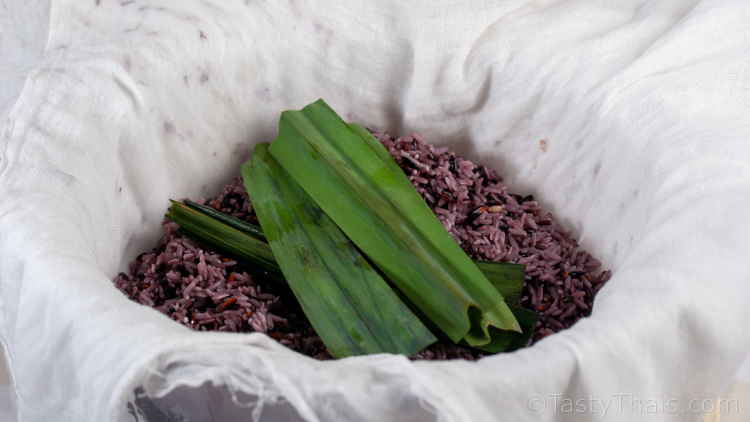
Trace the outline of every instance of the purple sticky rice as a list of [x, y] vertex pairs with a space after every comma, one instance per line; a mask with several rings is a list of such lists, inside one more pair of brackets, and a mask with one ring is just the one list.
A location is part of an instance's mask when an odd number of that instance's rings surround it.
[[[539, 314], [531, 342], [569, 327], [591, 313], [594, 296], [610, 276], [610, 271], [602, 271], [600, 262], [579, 246], [576, 240], [558, 224], [550, 213], [542, 210], [533, 197], [511, 194], [493, 170], [464, 159], [445, 149], [429, 145], [417, 134], [396, 138], [384, 133], [374, 132], [375, 137], [381, 141], [452, 236], [472, 259], [518, 263], [526, 265], [526, 277], [521, 301], [523, 306]], [[200, 331], [263, 332], [293, 350], [320, 359], [331, 359], [325, 347], [307, 320], [288, 286], [271, 280], [247, 265], [200, 244], [180, 233], [175, 223], [166, 220], [163, 224], [164, 235], [156, 248], [138, 256], [130, 265], [128, 274], [120, 273], [114, 280], [115, 286], [134, 301], [157, 309], [183, 325]], [[251, 203], [240, 178], [235, 178], [216, 197], [200, 202], [244, 220], [258, 224]], [[411, 359], [477, 359], [485, 353], [447, 342], [439, 342], [417, 354]]]

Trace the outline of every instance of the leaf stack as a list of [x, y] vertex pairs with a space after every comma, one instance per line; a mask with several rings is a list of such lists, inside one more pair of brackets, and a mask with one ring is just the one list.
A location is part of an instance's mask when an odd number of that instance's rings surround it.
[[245, 222], [195, 202], [173, 203], [167, 215], [191, 235], [254, 264], [278, 280], [286, 280], [319, 336], [335, 358], [370, 353], [414, 354], [441, 337], [490, 352], [510, 350], [527, 345], [537, 315], [519, 305], [524, 276], [522, 265], [472, 261], [449, 235], [387, 151], [365, 128], [345, 122], [321, 99], [302, 110], [282, 112], [278, 137], [270, 144], [258, 144], [250, 161], [244, 164], [241, 172], [261, 227]]

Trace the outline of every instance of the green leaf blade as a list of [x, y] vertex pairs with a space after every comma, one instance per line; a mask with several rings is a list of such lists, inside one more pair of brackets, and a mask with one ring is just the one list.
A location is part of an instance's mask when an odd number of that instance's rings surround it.
[[184, 204], [191, 208], [200, 211], [204, 214], [208, 215], [234, 228], [244, 232], [260, 240], [265, 241], [265, 237], [261, 229], [256, 225], [247, 222], [235, 217], [219, 211], [211, 207], [194, 202], [190, 200], [185, 200]]
[[475, 261], [477, 266], [494, 286], [503, 296], [506, 302], [510, 305], [520, 304], [520, 300], [522, 291], [525, 274], [525, 266], [521, 264], [506, 263], [486, 261]]
[[520, 302], [525, 274], [525, 265], [518, 264], [483, 261], [475, 261], [478, 267], [485, 275], [495, 288], [504, 296], [507, 303], [522, 328], [522, 333], [507, 331], [501, 331], [494, 333], [492, 340], [489, 344], [478, 347], [483, 351], [494, 353], [509, 351], [524, 347], [529, 343], [538, 317], [536, 313], [528, 309], [522, 307]]
[[345, 123], [321, 99], [299, 111], [282, 112], [278, 138], [271, 144], [270, 151], [277, 160], [346, 234], [388, 277], [400, 290], [455, 342], [463, 339], [473, 347], [491, 343], [490, 326], [502, 330], [521, 331], [520, 326], [502, 296], [448, 234], [399, 168], [395, 164], [381, 145], [372, 142], [371, 135], [358, 126]]
[[167, 213], [167, 217], [178, 224], [180, 228], [199, 240], [216, 247], [236, 257], [252, 262], [261, 269], [265, 271], [275, 279], [283, 279], [271, 249], [268, 244], [222, 222], [217, 220], [213, 217], [179, 202], [171, 201], [171, 205]]
[[390, 353], [413, 354], [437, 340], [432, 334], [396, 295], [335, 224], [289, 176], [268, 153], [266, 143], [256, 147], [250, 163], [243, 166], [242, 172], [246, 187], [253, 198], [253, 203], [263, 231], [288, 283], [301, 304], [306, 315], [333, 356], [340, 357], [370, 353]]

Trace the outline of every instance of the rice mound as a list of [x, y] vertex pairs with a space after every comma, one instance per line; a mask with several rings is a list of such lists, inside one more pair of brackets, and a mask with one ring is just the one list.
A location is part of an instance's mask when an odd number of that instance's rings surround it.
[[[427, 144], [418, 134], [396, 138], [384, 132], [373, 132], [374, 136], [386, 147], [440, 221], [468, 255], [474, 259], [525, 264], [526, 272], [521, 304], [539, 315], [531, 342], [569, 327], [590, 313], [595, 295], [610, 276], [610, 271], [604, 271], [596, 258], [580, 248], [576, 240], [556, 222], [551, 213], [542, 210], [533, 197], [509, 193], [507, 187], [493, 170], [457, 156], [453, 152]], [[139, 255], [130, 265], [128, 273], [120, 273], [114, 280], [115, 286], [132, 300], [157, 309], [176, 321], [193, 329], [235, 332], [263, 332], [293, 350], [320, 359], [329, 359], [330, 355], [306, 318], [288, 286], [274, 281], [248, 266], [182, 235], [175, 223], [165, 219], [163, 226], [164, 235], [153, 250]], [[249, 222], [257, 224], [250, 200], [239, 177], [230, 182], [216, 197], [199, 202]], [[477, 359], [486, 353], [447, 342], [439, 342], [416, 354], [411, 359]]]

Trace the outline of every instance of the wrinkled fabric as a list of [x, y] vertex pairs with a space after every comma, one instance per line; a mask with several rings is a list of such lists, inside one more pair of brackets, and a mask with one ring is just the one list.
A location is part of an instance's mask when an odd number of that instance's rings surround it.
[[[307, 421], [568, 421], [699, 420], [706, 410], [695, 405], [724, 391], [750, 349], [750, 339], [742, 323], [750, 317], [747, 210], [750, 203], [750, 4], [743, 0], [579, 1], [284, 1], [52, 0], [49, 40], [41, 63], [30, 74], [0, 133], [0, 332], [11, 362], [20, 421], [294, 420]], [[527, 349], [471, 362], [410, 362], [403, 357], [382, 355], [318, 362], [285, 349], [266, 336], [192, 332], [153, 310], [128, 301], [110, 281], [135, 254], [153, 244], [169, 198], [206, 196], [230, 179], [254, 143], [273, 139], [280, 110], [300, 107], [322, 96], [347, 119], [396, 133], [421, 132], [428, 138], [497, 169], [516, 191], [532, 193], [564, 222], [615, 275], [597, 297], [592, 317]]]

